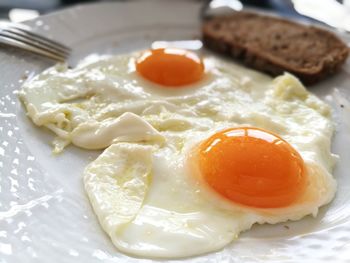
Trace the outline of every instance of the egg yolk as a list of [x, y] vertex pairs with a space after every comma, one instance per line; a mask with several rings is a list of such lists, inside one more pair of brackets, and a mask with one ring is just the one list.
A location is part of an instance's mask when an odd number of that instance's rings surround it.
[[194, 53], [186, 50], [170, 48], [161, 49], [147, 50], [136, 62], [136, 70], [141, 76], [148, 80], [164, 86], [169, 86], [176, 87], [194, 83], [200, 80], [204, 74], [204, 65], [202, 59]]
[[303, 160], [297, 151], [289, 144], [284, 140], [278, 136], [262, 129], [246, 127], [228, 129], [215, 134], [205, 141], [199, 147], [199, 167], [201, 175], [206, 183], [218, 194], [236, 203], [261, 208], [274, 208], [283, 207], [291, 204], [302, 194], [305, 184], [305, 170]]

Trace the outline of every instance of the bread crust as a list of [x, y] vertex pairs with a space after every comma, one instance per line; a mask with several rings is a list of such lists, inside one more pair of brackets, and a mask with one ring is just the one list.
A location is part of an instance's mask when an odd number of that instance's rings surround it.
[[204, 22], [202, 28], [202, 36], [205, 46], [213, 50], [230, 56], [240, 60], [246, 65], [253, 68], [267, 73], [273, 76], [279, 75], [286, 71], [296, 75], [304, 84], [309, 85], [316, 83], [338, 71], [345, 62], [349, 54], [349, 49], [346, 44], [331, 32], [321, 28], [313, 26], [308, 26], [280, 18], [267, 16], [252, 12], [242, 11], [229, 16], [215, 17]]

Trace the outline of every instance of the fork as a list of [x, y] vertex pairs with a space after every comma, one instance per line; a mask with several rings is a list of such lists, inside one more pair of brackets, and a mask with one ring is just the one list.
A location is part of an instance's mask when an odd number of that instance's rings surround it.
[[69, 56], [71, 52], [71, 48], [56, 41], [47, 38], [34, 32], [30, 27], [23, 24], [19, 24], [7, 22], [0, 22], [0, 43], [7, 45], [13, 46], [35, 53], [49, 58], [57, 61], [64, 62]]

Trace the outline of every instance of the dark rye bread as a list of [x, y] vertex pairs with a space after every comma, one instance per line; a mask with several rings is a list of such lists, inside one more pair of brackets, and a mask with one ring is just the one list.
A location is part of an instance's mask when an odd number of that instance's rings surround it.
[[306, 85], [312, 84], [336, 72], [346, 60], [350, 49], [334, 34], [326, 30], [312, 26], [307, 26], [283, 19], [251, 12], [237, 12], [230, 16], [216, 17], [204, 22], [202, 27], [203, 39], [204, 44], [209, 48], [218, 52], [228, 54], [233, 57], [241, 60], [246, 65], [274, 76], [279, 75], [286, 71], [296, 75]]

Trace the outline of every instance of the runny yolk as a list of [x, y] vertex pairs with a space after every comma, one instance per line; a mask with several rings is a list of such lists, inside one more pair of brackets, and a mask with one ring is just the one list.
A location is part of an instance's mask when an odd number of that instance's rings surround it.
[[186, 50], [170, 48], [161, 49], [147, 50], [136, 62], [136, 70], [141, 76], [148, 80], [164, 86], [168, 86], [177, 87], [197, 82], [204, 76], [204, 64], [200, 57], [194, 53]]
[[278, 136], [262, 129], [246, 127], [240, 128], [232, 128], [215, 134], [202, 143], [199, 147], [198, 157], [200, 173], [206, 183], [216, 192], [220, 195], [236, 203], [261, 208], [275, 208], [287, 206], [294, 202], [302, 193], [306, 184], [304, 162], [298, 152], [289, 144]]

